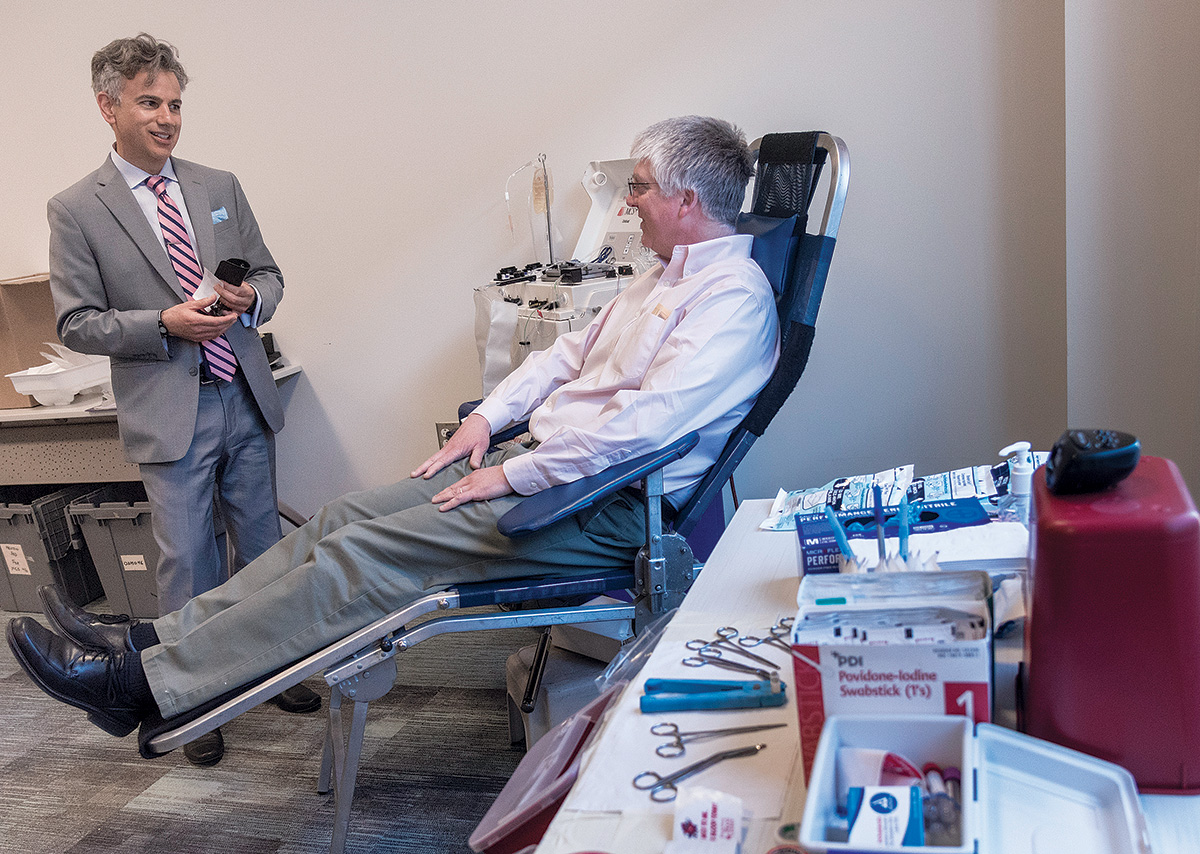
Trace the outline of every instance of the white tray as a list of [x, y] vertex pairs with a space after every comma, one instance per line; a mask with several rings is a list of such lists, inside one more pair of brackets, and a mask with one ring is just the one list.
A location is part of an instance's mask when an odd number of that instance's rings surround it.
[[[799, 842], [807, 852], [905, 852], [909, 854], [1085, 854], [1150, 854], [1150, 845], [1133, 778], [1123, 767], [992, 724], [972, 724], [963, 716], [834, 716], [829, 717], [821, 736], [808, 789]], [[836, 752], [842, 746], [884, 749], [903, 755], [920, 766], [928, 762], [962, 769], [962, 845], [955, 847], [873, 847], [825, 840], [825, 827], [836, 803], [835, 782]]]

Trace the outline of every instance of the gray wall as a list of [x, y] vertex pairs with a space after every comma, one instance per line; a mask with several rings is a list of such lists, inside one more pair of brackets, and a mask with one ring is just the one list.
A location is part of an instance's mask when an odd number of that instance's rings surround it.
[[1067, 2], [1067, 186], [1068, 412], [1072, 422], [1119, 424], [1141, 437], [1145, 452], [1174, 459], [1193, 491], [1200, 489], [1200, 87], [1200, 5], [1191, 2], [1107, 3]]
[[[87, 87], [89, 54], [109, 39], [146, 29], [179, 45], [191, 77], [178, 156], [237, 171], [287, 279], [286, 300], [268, 328], [305, 374], [288, 386], [288, 424], [279, 440], [282, 497], [307, 513], [340, 492], [402, 477], [435, 448], [433, 422], [451, 419], [458, 401], [478, 395], [471, 292], [501, 265], [531, 261], [527, 239], [509, 233], [503, 194], [509, 172], [544, 151], [554, 174], [561, 253], [571, 249], [589, 204], [578, 180], [589, 160], [623, 157], [635, 132], [658, 118], [692, 112], [728, 117], [753, 135], [818, 127], [845, 138], [853, 161], [851, 189], [810, 366], [797, 393], [738, 474], [743, 499], [912, 461], [924, 473], [990, 461], [1001, 446], [1022, 437], [1045, 449], [1070, 420], [1134, 429], [1147, 438], [1147, 451], [1179, 460], [1192, 483], [1200, 483], [1196, 445], [1196, 102], [1140, 97], [1146, 87], [1172, 92], [1194, 82], [1182, 54], [1165, 70], [1145, 71], [1117, 103], [1092, 104], [1132, 64], [1159, 58], [1158, 43], [1189, 44], [1171, 19], [1182, 12], [1195, 35], [1196, 12], [1177, 2], [1150, 19], [1131, 59], [1127, 44], [1085, 60], [1093, 35], [1120, 25], [1090, 3], [834, 0], [754, 3], [551, 2], [442, 4], [249, 1], [236, 6], [66, 3], [39, 9], [7, 0], [2, 112], [12, 172], [0, 186], [0, 277], [46, 270], [45, 200], [99, 164], [112, 140]], [[1150, 216], [1158, 273], [1141, 276], [1137, 293], [1115, 287], [1131, 280], [1096, 257], [1095, 244], [1106, 245], [1114, 171], [1126, 179], [1117, 208], [1126, 219]], [[1122, 327], [1133, 305], [1138, 320], [1130, 335], [1169, 329], [1133, 364], [1111, 327]], [[1129, 128], [1154, 128], [1154, 145], [1174, 155], [1157, 159], [1129, 134]], [[1097, 279], [1113, 283], [1102, 300], [1079, 299]], [[1153, 393], [1167, 365], [1176, 365], [1171, 393]], [[1082, 120], [1100, 125], [1098, 137], [1079, 142]], [[1122, 128], [1101, 123], [1104, 113], [1127, 110]], [[523, 193], [514, 193], [514, 219], [524, 217]]]

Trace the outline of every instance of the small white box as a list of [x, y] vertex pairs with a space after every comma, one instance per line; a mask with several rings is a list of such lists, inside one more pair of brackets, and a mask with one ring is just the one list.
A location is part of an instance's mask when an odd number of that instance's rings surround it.
[[[807, 792], [799, 843], [810, 854], [829, 852], [904, 852], [908, 854], [1150, 854], [1150, 845], [1133, 778], [1123, 767], [991, 724], [973, 725], [962, 716], [863, 715], [830, 717], [821, 735]], [[827, 840], [826, 829], [835, 814], [837, 795], [835, 788], [837, 751], [842, 746], [879, 749], [900, 754], [919, 766], [930, 763], [961, 768], [961, 842], [960, 846], [874, 847]]]

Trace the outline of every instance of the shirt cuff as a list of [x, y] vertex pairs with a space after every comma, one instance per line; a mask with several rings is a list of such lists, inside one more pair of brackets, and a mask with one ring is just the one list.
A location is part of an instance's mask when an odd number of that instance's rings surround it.
[[255, 299], [250, 309], [240, 315], [240, 320], [243, 326], [253, 329], [257, 328], [260, 319], [262, 302], [259, 293], [255, 287], [247, 282], [247, 283], [255, 292]]
[[505, 476], [513, 490], [519, 494], [526, 496], [531, 495], [551, 486], [543, 475], [537, 471], [535, 460], [536, 450], [505, 460], [502, 464]]
[[507, 414], [507, 408], [500, 402], [486, 398], [471, 412], [485, 418], [489, 425], [491, 433], [495, 433], [500, 429], [506, 427], [511, 419]]

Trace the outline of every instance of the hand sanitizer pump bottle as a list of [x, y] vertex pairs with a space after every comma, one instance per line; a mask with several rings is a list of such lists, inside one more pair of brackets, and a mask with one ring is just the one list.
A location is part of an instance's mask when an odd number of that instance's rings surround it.
[[1003, 497], [998, 504], [997, 521], [1019, 521], [1028, 528], [1030, 524], [1031, 488], [1034, 469], [1030, 443], [1022, 441], [1008, 446], [999, 452], [1000, 457], [1010, 457], [1010, 477], [1008, 494]]

